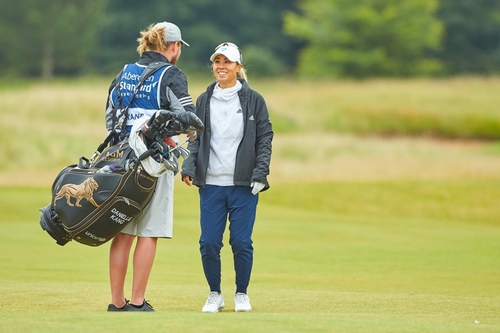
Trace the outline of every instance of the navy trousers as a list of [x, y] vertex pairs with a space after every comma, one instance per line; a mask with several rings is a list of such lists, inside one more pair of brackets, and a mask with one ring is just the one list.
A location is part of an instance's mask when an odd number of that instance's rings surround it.
[[221, 261], [220, 252], [223, 246], [223, 236], [228, 219], [230, 237], [229, 242], [232, 249], [235, 274], [236, 292], [247, 293], [253, 262], [252, 234], [256, 215], [256, 209], [258, 201], [258, 195], [252, 195], [250, 187], [242, 186], [222, 186], [206, 185], [199, 188], [200, 200], [200, 218], [201, 234], [199, 242], [202, 261], [204, 272], [211, 291], [221, 292]]

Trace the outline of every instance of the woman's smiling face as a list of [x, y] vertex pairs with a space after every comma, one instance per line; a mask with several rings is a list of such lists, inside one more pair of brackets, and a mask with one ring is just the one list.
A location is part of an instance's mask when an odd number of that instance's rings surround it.
[[213, 60], [212, 67], [214, 75], [219, 84], [220, 88], [226, 88], [233, 87], [236, 83], [237, 79], [237, 75], [242, 65], [238, 64], [237, 62], [233, 62], [229, 60], [225, 55], [219, 54]]

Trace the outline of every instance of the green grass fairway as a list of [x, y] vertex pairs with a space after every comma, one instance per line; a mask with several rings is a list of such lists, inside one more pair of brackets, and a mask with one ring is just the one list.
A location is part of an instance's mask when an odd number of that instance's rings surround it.
[[207, 294], [198, 251], [197, 191], [178, 183], [176, 189], [176, 215], [174, 240], [161, 240], [147, 295], [157, 312], [153, 314], [105, 313], [109, 298], [107, 259], [108, 243], [96, 249], [72, 242], [61, 248], [39, 227], [37, 210], [49, 201], [49, 188], [1, 187], [0, 280], [0, 332], [347, 332], [500, 332], [500, 254], [497, 200], [500, 184], [498, 180], [473, 182], [465, 180], [432, 181], [336, 182], [305, 184], [283, 183], [262, 195], [255, 232], [255, 266], [249, 291], [254, 309], [252, 313], [234, 313], [232, 297], [234, 277], [229, 246], [223, 249], [223, 291], [226, 296], [226, 310], [218, 314], [204, 314], [200, 311]]

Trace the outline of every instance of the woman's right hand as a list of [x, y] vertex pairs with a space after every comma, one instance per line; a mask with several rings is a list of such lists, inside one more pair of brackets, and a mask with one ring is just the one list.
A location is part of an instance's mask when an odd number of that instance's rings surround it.
[[193, 185], [192, 184], [193, 179], [194, 180], [192, 177], [185, 175], [187, 176], [182, 177], [182, 181], [188, 185], [189, 186]]

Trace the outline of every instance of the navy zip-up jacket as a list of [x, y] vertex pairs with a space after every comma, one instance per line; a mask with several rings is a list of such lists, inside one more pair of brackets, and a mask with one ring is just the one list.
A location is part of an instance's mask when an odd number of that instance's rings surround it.
[[[250, 186], [251, 182], [259, 182], [265, 184], [263, 191], [269, 188], [267, 177], [270, 172], [270, 165], [272, 149], [273, 130], [266, 104], [264, 99], [260, 94], [249, 87], [246, 81], [239, 79], [243, 86], [238, 93], [244, 117], [244, 130], [243, 137], [239, 145], [237, 152], [234, 175], [234, 186]], [[197, 139], [189, 144], [188, 148], [191, 154], [183, 163], [181, 175], [194, 178], [193, 184], [200, 187], [205, 185], [210, 152], [210, 139], [211, 135], [210, 120], [210, 102], [216, 83], [212, 83], [198, 98], [196, 104], [196, 113], [205, 125], [205, 131], [197, 133]]]

